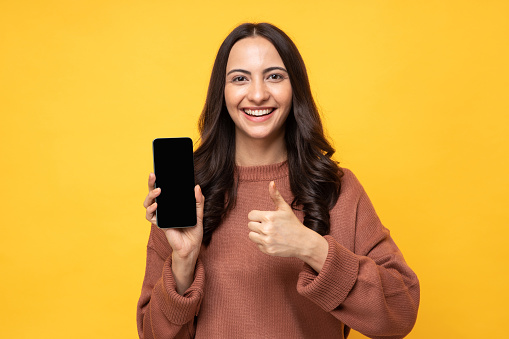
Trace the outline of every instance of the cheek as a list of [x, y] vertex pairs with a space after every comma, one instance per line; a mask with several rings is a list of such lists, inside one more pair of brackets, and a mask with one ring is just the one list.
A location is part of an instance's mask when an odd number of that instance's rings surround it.
[[242, 94], [240, 90], [234, 88], [230, 88], [226, 87], [225, 90], [225, 102], [228, 109], [235, 109], [239, 104], [242, 99]]
[[231, 106], [232, 99], [232, 95], [231, 90], [228, 89], [228, 87], [226, 87], [224, 92], [225, 102], [226, 106], [229, 107]]
[[284, 105], [286, 109], [290, 109], [292, 105], [293, 95], [292, 97], [292, 92], [291, 88], [284, 88], [278, 93], [279, 103], [280, 105]]
[[237, 123], [237, 115], [236, 110], [238, 105], [238, 101], [235, 95], [236, 92], [231, 89], [225, 88], [224, 97], [225, 95], [225, 101], [226, 107], [230, 117], [233, 121], [236, 125]]

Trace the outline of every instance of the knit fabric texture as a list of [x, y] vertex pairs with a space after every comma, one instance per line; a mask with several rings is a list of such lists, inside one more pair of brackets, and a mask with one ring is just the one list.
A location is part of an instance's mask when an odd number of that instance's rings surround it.
[[[274, 210], [274, 204], [269, 195], [269, 182], [273, 181], [287, 203], [291, 203], [294, 198], [290, 189], [287, 162], [277, 164], [249, 167], [238, 167], [239, 183], [236, 205], [213, 235], [209, 246], [201, 248], [192, 285], [182, 296], [177, 293], [171, 267], [171, 250], [163, 231], [152, 225], [147, 248], [146, 271], [137, 311], [139, 338], [346, 338], [350, 327], [371, 338], [402, 338], [411, 331], [416, 319], [420, 296], [418, 279], [406, 262], [387, 230], [381, 223], [365, 191], [351, 171], [343, 168], [342, 186], [338, 202], [330, 212], [331, 228], [330, 234], [325, 236], [329, 246], [326, 262], [319, 274], [299, 259], [269, 256], [261, 252], [249, 238], [248, 213], [252, 210]], [[302, 223], [303, 217], [302, 211], [294, 212]]]

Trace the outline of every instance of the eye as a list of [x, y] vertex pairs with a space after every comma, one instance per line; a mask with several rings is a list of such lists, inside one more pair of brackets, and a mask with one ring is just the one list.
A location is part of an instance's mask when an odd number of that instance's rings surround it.
[[275, 81], [280, 81], [286, 78], [281, 74], [277, 73], [273, 73], [275, 74], [271, 74], [268, 76], [268, 80]]
[[244, 76], [238, 75], [240, 76], [236, 76], [230, 81], [235, 82], [240, 82], [247, 81], [247, 78]]

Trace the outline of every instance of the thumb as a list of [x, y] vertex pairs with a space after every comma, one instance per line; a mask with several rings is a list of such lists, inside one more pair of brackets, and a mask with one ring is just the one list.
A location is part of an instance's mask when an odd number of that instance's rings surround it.
[[203, 223], [203, 215], [205, 198], [202, 193], [200, 185], [196, 185], [195, 188], [196, 209], [197, 217], [197, 224], [202, 225]]
[[289, 206], [284, 199], [280, 193], [277, 189], [274, 181], [269, 182], [269, 192], [270, 196], [274, 203], [276, 207], [276, 210], [279, 210], [288, 209]]

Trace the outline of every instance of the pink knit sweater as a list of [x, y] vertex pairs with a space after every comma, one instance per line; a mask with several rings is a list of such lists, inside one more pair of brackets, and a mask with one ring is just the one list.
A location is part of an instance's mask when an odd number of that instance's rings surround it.
[[[289, 204], [293, 199], [289, 184], [287, 163], [253, 167], [239, 167], [240, 179], [236, 206], [221, 226], [216, 230], [208, 247], [202, 247], [196, 268], [194, 281], [183, 297], [177, 293], [171, 269], [171, 249], [163, 232], [153, 225], [147, 247], [146, 271], [138, 306], [138, 329], [140, 338], [346, 338], [350, 327], [372, 338], [400, 338], [409, 333], [415, 323], [419, 302], [419, 285], [417, 277], [405, 262], [401, 253], [380, 221], [367, 195], [353, 173], [345, 169], [338, 204], [330, 211], [331, 233], [325, 237], [329, 245], [328, 256], [320, 274], [298, 259], [269, 256], [260, 252], [256, 245], [249, 240], [248, 213], [252, 210], [274, 210], [274, 205], [268, 193], [269, 182], [274, 180], [281, 194]], [[302, 222], [303, 213], [295, 211]]]

